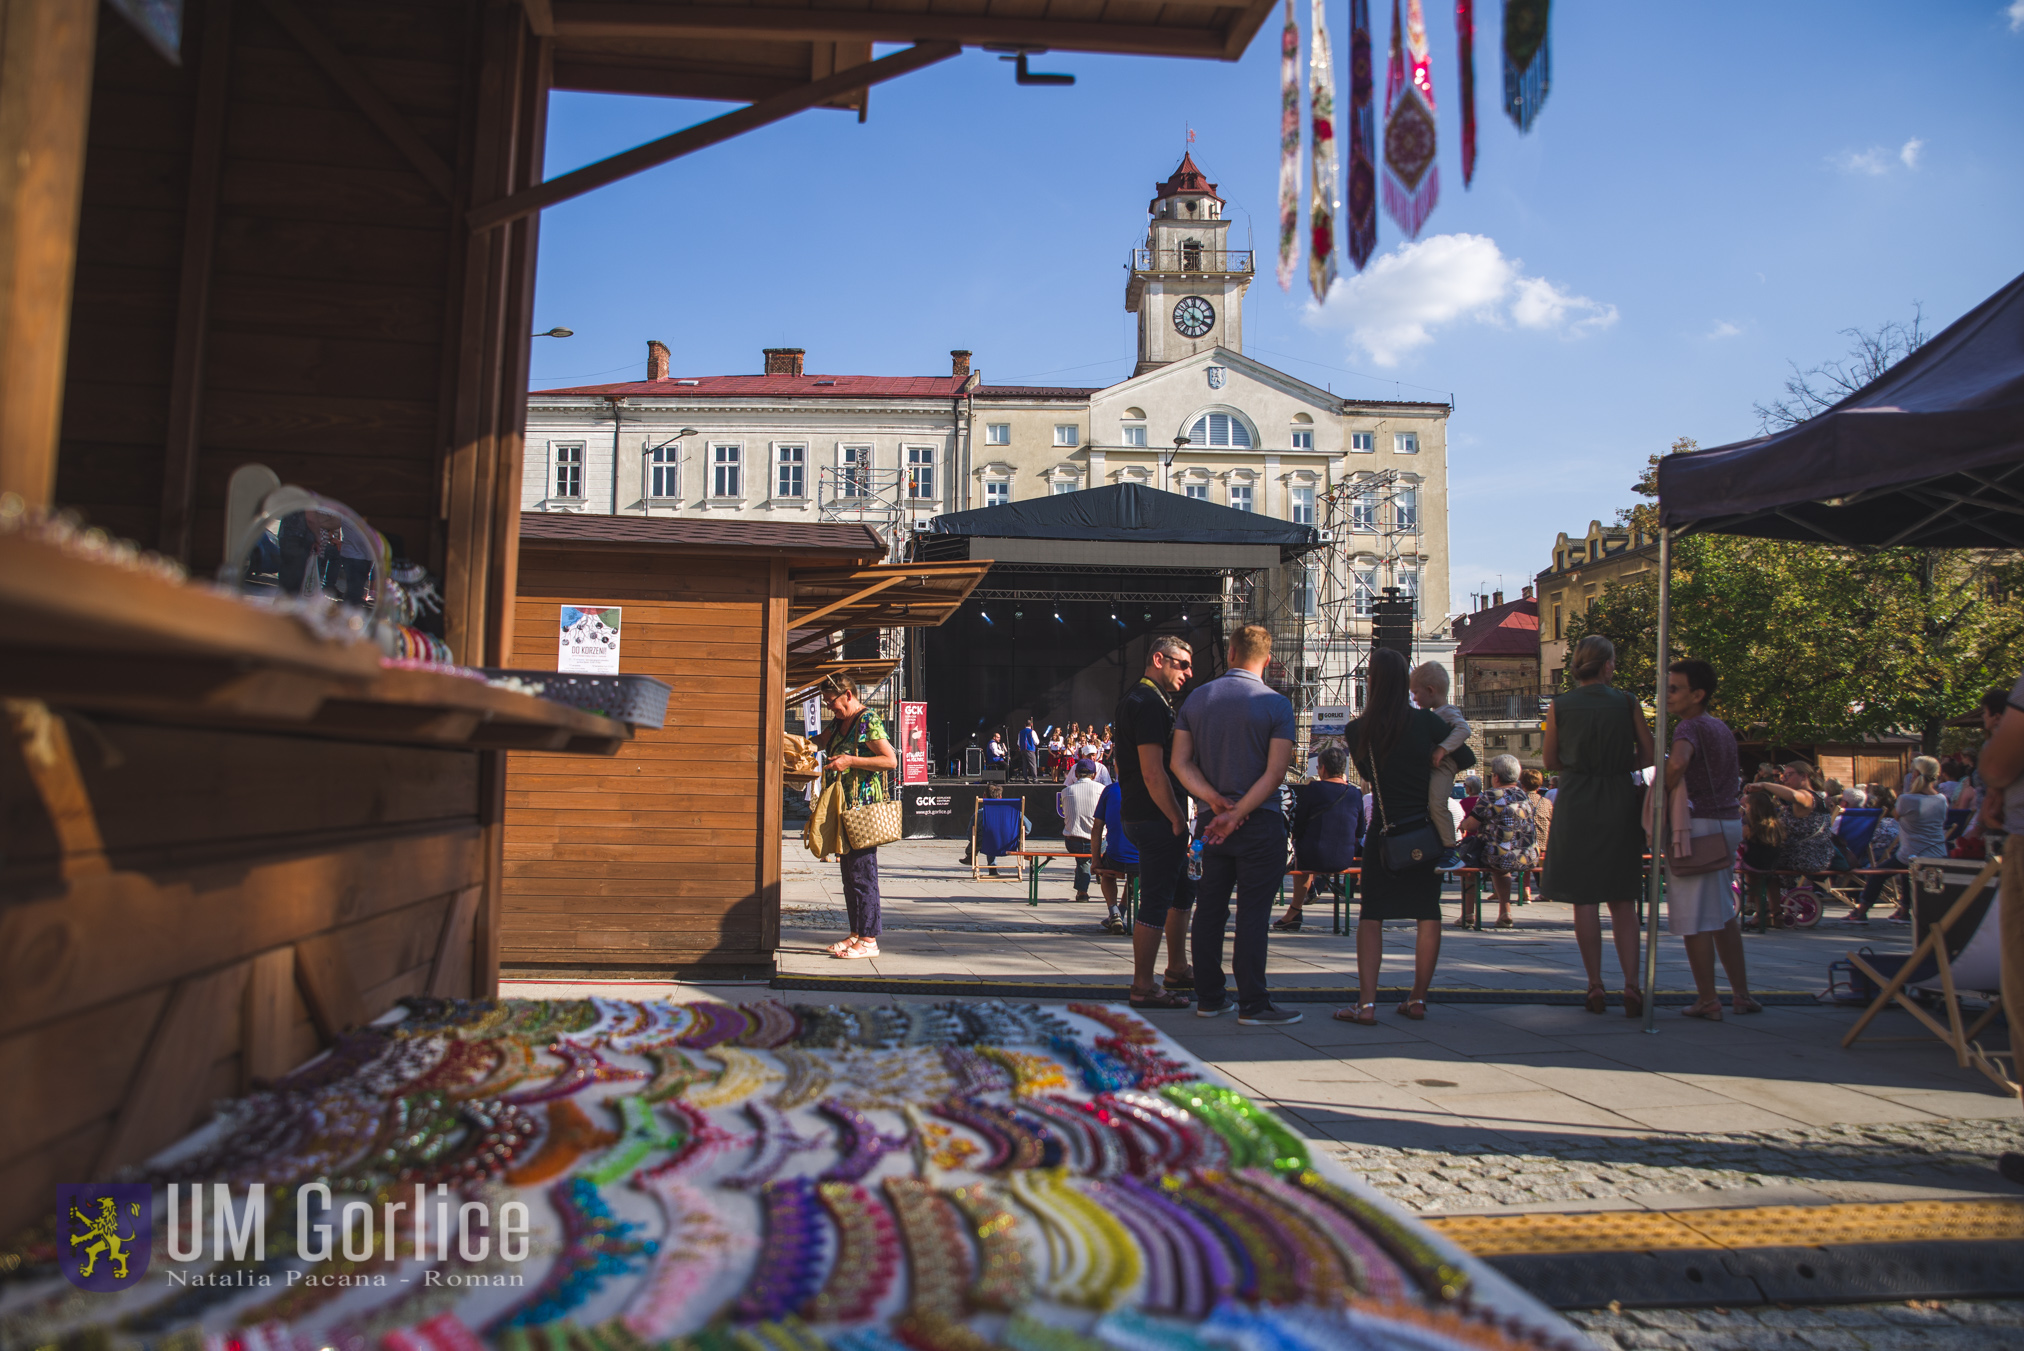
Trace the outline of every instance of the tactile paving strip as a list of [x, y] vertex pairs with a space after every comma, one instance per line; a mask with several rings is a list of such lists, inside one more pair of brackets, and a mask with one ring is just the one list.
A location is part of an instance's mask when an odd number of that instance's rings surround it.
[[1779, 1247], [1823, 1247], [1856, 1244], [1981, 1241], [2024, 1242], [2024, 1200], [1993, 1199], [1969, 1201], [1875, 1203], [1647, 1212], [1617, 1211], [1581, 1214], [1422, 1217], [1426, 1223], [1477, 1256], [1644, 1252], [1699, 1249], [1743, 1250]]

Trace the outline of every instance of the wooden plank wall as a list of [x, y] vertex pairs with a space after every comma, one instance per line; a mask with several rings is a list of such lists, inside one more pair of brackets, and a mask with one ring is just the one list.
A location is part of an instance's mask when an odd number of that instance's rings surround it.
[[658, 677], [674, 687], [665, 729], [643, 730], [613, 758], [510, 755], [507, 777], [503, 962], [510, 967], [629, 970], [769, 962], [777, 939], [779, 904], [779, 762], [759, 749], [777, 740], [782, 696], [778, 655], [785, 638], [786, 573], [784, 562], [598, 549], [564, 551], [528, 546], [521, 557], [514, 666], [554, 670], [560, 604], [623, 606], [621, 669]]
[[293, 1067], [346, 1027], [367, 1021], [408, 993], [469, 994], [476, 974], [475, 918], [487, 871], [479, 813], [480, 755], [471, 752], [372, 746], [285, 736], [173, 728], [68, 715], [63, 763], [37, 772], [74, 775], [105, 844], [102, 858], [60, 857], [43, 797], [13, 736], [0, 749], [0, 1046], [0, 1214], [0, 1233], [45, 1214], [55, 1182], [84, 1180], [146, 1157], [207, 1119], [212, 1102]]

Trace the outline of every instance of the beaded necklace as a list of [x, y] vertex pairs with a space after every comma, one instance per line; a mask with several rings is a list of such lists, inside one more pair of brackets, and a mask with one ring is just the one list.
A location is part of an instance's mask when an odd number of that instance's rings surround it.
[[732, 1317], [745, 1322], [779, 1318], [805, 1305], [820, 1284], [824, 1242], [815, 1183], [806, 1177], [766, 1182], [760, 1189], [764, 1239], [754, 1273], [734, 1304]]
[[[450, 1246], [451, 1257], [432, 1266], [440, 1278], [436, 1281], [415, 1281], [404, 1294], [350, 1317], [333, 1329], [326, 1344], [344, 1351], [379, 1346], [382, 1336], [447, 1313], [466, 1297], [466, 1292], [453, 1277], [486, 1276], [507, 1271], [513, 1264], [503, 1255], [501, 1243], [487, 1245], [484, 1258], [467, 1262], [456, 1245]], [[461, 1187], [457, 1193], [461, 1201], [475, 1201], [485, 1206], [487, 1214], [498, 1215], [500, 1205], [513, 1198], [513, 1191], [501, 1185], [481, 1181]]]
[[456, 1091], [457, 1096], [468, 1098], [495, 1098], [535, 1073], [535, 1060], [532, 1045], [526, 1038], [514, 1035], [502, 1035], [483, 1044], [496, 1054], [495, 1066], [487, 1077]]
[[659, 1247], [653, 1240], [635, 1238], [641, 1226], [616, 1219], [594, 1185], [584, 1178], [571, 1178], [550, 1189], [549, 1196], [563, 1222], [564, 1244], [539, 1288], [533, 1294], [488, 1326], [488, 1332], [547, 1323], [563, 1317], [593, 1296], [612, 1279], [640, 1269]]
[[668, 1222], [653, 1265], [622, 1316], [625, 1327], [642, 1339], [657, 1341], [672, 1336], [676, 1327], [694, 1315], [693, 1302], [697, 1291], [715, 1277], [735, 1254], [753, 1246], [751, 1237], [730, 1231], [700, 1190], [670, 1174], [639, 1178], [639, 1184], [660, 1202]]
[[817, 1184], [817, 1193], [834, 1222], [838, 1233], [836, 1256], [829, 1275], [819, 1291], [802, 1305], [800, 1315], [811, 1322], [857, 1322], [869, 1318], [889, 1291], [897, 1275], [900, 1249], [897, 1227], [890, 1212], [870, 1192], [856, 1182], [828, 1181]]
[[711, 1085], [692, 1085], [686, 1093], [687, 1102], [705, 1108], [731, 1105], [741, 1102], [771, 1083], [783, 1079], [783, 1072], [761, 1061], [752, 1052], [724, 1044], [707, 1052], [724, 1066], [723, 1071]]
[[736, 1006], [710, 1001], [700, 1001], [689, 1006], [694, 1019], [693, 1024], [676, 1038], [678, 1044], [692, 1049], [708, 1050], [739, 1037], [750, 1027], [750, 1019]]
[[692, 1085], [712, 1077], [712, 1072], [696, 1065], [681, 1051], [669, 1044], [648, 1049], [643, 1053], [656, 1067], [656, 1072], [638, 1096], [651, 1103], [657, 1103], [682, 1095]]
[[1004, 1068], [1012, 1076], [1014, 1095], [1024, 1097], [1066, 1089], [1069, 1082], [1061, 1066], [1049, 1057], [1027, 1052], [1016, 1051], [994, 1046], [984, 1046], [977, 1049], [978, 1054]]
[[864, 1113], [833, 1098], [819, 1104], [818, 1111], [839, 1123], [838, 1161], [820, 1175], [822, 1181], [857, 1181], [873, 1170], [886, 1153], [906, 1147], [909, 1136], [904, 1132], [896, 1136], [883, 1135]]
[[775, 1104], [784, 1109], [791, 1109], [814, 1101], [828, 1089], [832, 1077], [827, 1059], [805, 1050], [785, 1048], [773, 1052], [786, 1068], [785, 1086], [774, 1098]]
[[427, 1165], [404, 1168], [396, 1179], [402, 1183], [437, 1183], [466, 1182], [498, 1177], [536, 1137], [541, 1129], [536, 1119], [522, 1108], [493, 1101], [462, 1102], [459, 1112], [465, 1127], [462, 1153], [444, 1155]]
[[909, 1260], [909, 1305], [894, 1327], [901, 1340], [926, 1351], [985, 1351], [991, 1344], [962, 1321], [971, 1282], [970, 1251], [957, 1210], [927, 1182], [894, 1176], [883, 1183], [896, 1215]]
[[734, 1174], [723, 1179], [720, 1185], [736, 1188], [760, 1187], [773, 1178], [793, 1153], [824, 1147], [827, 1141], [805, 1137], [796, 1132], [785, 1113], [767, 1102], [748, 1101], [743, 1108], [759, 1128], [753, 1154], [744, 1167]]
[[547, 1129], [545, 1137], [534, 1155], [507, 1174], [506, 1180], [517, 1186], [535, 1186], [549, 1181], [568, 1171], [585, 1153], [612, 1145], [620, 1138], [616, 1133], [596, 1126], [574, 1101], [562, 1099], [546, 1106]]
[[1429, 1297], [1441, 1300], [1463, 1299], [1470, 1284], [1467, 1272], [1449, 1263], [1433, 1245], [1377, 1205], [1330, 1182], [1311, 1170], [1302, 1170], [1293, 1180], [1303, 1189], [1345, 1214], [1356, 1226], [1376, 1239], [1415, 1279]]
[[638, 1180], [644, 1185], [647, 1181], [674, 1174], [698, 1165], [729, 1145], [744, 1143], [744, 1139], [722, 1129], [708, 1115], [680, 1101], [662, 1103], [662, 1109], [677, 1117], [685, 1131], [686, 1138], [667, 1160], [640, 1174]]
[[680, 1125], [664, 1125], [655, 1116], [652, 1105], [639, 1095], [617, 1100], [621, 1121], [621, 1134], [613, 1146], [595, 1167], [585, 1171], [584, 1176], [599, 1187], [609, 1185], [627, 1176], [651, 1153], [658, 1151], [673, 1151], [683, 1143], [687, 1133]]
[[605, 1043], [611, 1050], [622, 1054], [641, 1054], [673, 1041], [687, 1031], [694, 1018], [685, 1005], [663, 1000], [642, 1003], [643, 1020], [639, 1028], [613, 1035]]
[[1406, 1275], [1395, 1261], [1367, 1234], [1350, 1222], [1344, 1214], [1267, 1169], [1247, 1169], [1238, 1174], [1239, 1180], [1293, 1210], [1323, 1234], [1335, 1248], [1356, 1289], [1365, 1296], [1385, 1300], [1401, 1300], [1409, 1297]]
[[982, 1262], [969, 1292], [970, 1303], [979, 1308], [1012, 1313], [1030, 1300], [1034, 1283], [1024, 1244], [1017, 1231], [1017, 1217], [997, 1201], [984, 1182], [946, 1190], [943, 1194], [962, 1212], [978, 1242]]
[[644, 1071], [608, 1065], [596, 1049], [561, 1040], [550, 1049], [564, 1061], [564, 1067], [542, 1086], [506, 1095], [500, 1100], [513, 1104], [526, 1104], [556, 1100], [578, 1092], [593, 1083], [647, 1078]]
[[966, 1168], [980, 1151], [973, 1141], [955, 1134], [949, 1126], [928, 1119], [915, 1104], [906, 1103], [900, 1109], [910, 1128], [916, 1173], [922, 1178], [931, 1180], [938, 1171]]
[[742, 1044], [759, 1049], [772, 1050], [793, 1042], [799, 1030], [799, 1020], [792, 1009], [783, 1002], [772, 999], [764, 999], [742, 1007], [750, 1022], [741, 1039]]

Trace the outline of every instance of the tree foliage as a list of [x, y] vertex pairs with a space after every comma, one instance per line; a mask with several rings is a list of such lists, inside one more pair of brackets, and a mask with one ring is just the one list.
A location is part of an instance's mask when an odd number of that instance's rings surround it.
[[1799, 424], [1828, 409], [1877, 379], [1896, 363], [1920, 348], [1931, 335], [1924, 330], [1922, 305], [1915, 301], [1910, 321], [1887, 320], [1872, 331], [1853, 327], [1840, 332], [1850, 342], [1844, 356], [1804, 369], [1790, 362], [1792, 373], [1785, 382], [1783, 397], [1752, 406], [1763, 432], [1770, 433]]

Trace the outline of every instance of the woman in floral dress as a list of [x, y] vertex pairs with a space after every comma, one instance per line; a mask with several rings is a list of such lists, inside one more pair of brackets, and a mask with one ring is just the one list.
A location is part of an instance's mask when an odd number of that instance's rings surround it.
[[1471, 833], [1482, 839], [1482, 864], [1489, 872], [1495, 898], [1499, 905], [1498, 928], [1515, 927], [1510, 910], [1512, 875], [1538, 865], [1536, 816], [1532, 797], [1518, 784], [1522, 768], [1515, 757], [1505, 754], [1492, 757], [1488, 766], [1493, 784], [1478, 796], [1471, 811]]
[[[833, 720], [824, 761], [824, 783], [842, 783], [845, 809], [885, 801], [885, 773], [898, 765], [881, 716], [862, 702], [856, 683], [846, 676], [831, 676], [825, 683], [821, 697]], [[879, 954], [878, 937], [882, 930], [876, 847], [841, 853], [840, 866], [850, 936], [826, 949], [834, 957], [845, 959], [876, 958]]]

